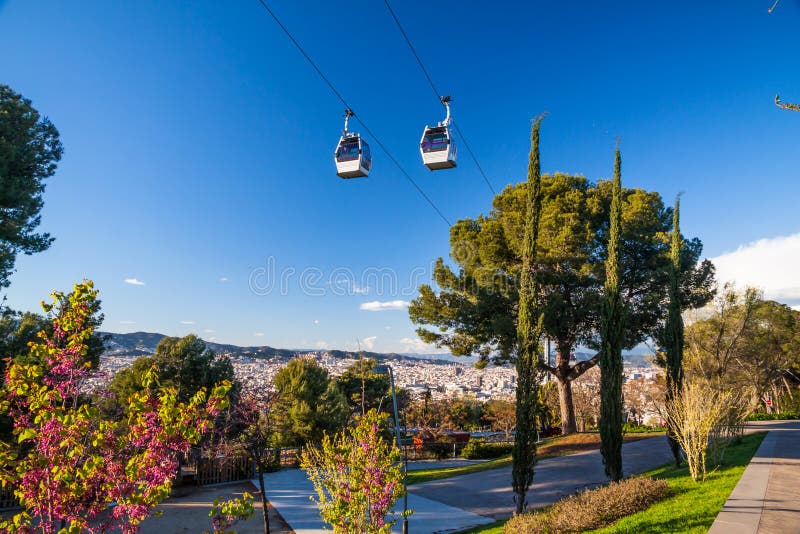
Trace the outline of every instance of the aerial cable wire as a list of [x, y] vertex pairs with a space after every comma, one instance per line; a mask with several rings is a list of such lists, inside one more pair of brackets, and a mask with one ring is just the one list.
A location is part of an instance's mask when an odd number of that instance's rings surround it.
[[[352, 111], [352, 108], [333, 84], [326, 76], [305, 50], [264, 0], [258, 0], [261, 5], [269, 14], [303, 56], [346, 108]], [[353, 115], [359, 122], [367, 133], [378, 145], [404, 176], [430, 205], [448, 226], [452, 226], [450, 222], [447, 218], [391, 153], [381, 140], [377, 137], [363, 120], [353, 112]]]
[[[437, 99], [442, 99], [442, 94], [438, 90], [429, 73], [395, 13], [391, 6], [389, 0], [384, 0], [385, 5], [417, 62], [427, 80]], [[477, 167], [484, 180], [492, 193], [497, 194], [495, 190], [484, 171], [477, 158], [459, 127], [458, 122], [453, 121], [454, 128], [458, 133], [464, 145]]]

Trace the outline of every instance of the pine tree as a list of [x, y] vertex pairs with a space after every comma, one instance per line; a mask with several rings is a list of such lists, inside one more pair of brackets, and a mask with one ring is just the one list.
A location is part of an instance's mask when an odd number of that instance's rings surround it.
[[517, 330], [517, 350], [516, 431], [512, 457], [512, 485], [515, 495], [516, 513], [522, 513], [526, 506], [526, 493], [533, 480], [537, 435], [537, 405], [540, 367], [539, 363], [539, 343], [542, 327], [542, 320], [537, 305], [537, 290], [535, 276], [539, 223], [541, 208], [541, 179], [539, 155], [539, 131], [543, 115], [533, 120], [531, 135], [531, 149], [529, 157], [527, 203], [522, 269], [520, 277], [519, 304]]
[[[667, 403], [682, 389], [684, 376], [683, 365], [684, 326], [681, 314], [680, 273], [680, 256], [683, 243], [680, 231], [680, 197], [677, 197], [673, 213], [673, 226], [670, 255], [669, 307], [665, 327], [665, 343], [667, 366]], [[674, 436], [673, 428], [668, 428], [668, 439], [674, 458], [676, 467], [681, 464], [680, 446]]]
[[625, 327], [624, 312], [620, 294], [620, 248], [622, 216], [621, 181], [621, 155], [618, 147], [615, 154], [615, 162], [612, 203], [610, 213], [609, 238], [606, 265], [605, 297], [602, 304], [600, 329], [601, 337], [600, 367], [601, 371], [601, 402], [599, 426], [601, 438], [601, 451], [606, 474], [614, 481], [622, 479], [622, 381], [623, 363], [621, 354]]

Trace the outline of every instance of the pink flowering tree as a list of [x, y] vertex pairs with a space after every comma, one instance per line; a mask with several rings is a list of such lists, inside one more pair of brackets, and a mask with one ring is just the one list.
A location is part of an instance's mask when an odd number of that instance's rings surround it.
[[90, 280], [75, 285], [71, 294], [53, 293], [53, 304], [42, 306], [52, 317], [52, 334], [39, 333], [39, 341], [30, 344], [32, 364], [8, 363], [0, 401], [0, 410], [13, 417], [16, 446], [0, 442], [0, 480], [5, 488], [11, 486], [26, 511], [0, 521], [0, 532], [55, 534], [123, 532], [137, 532], [139, 523], [151, 514], [155, 506], [167, 497], [178, 468], [177, 453], [187, 451], [211, 427], [214, 417], [227, 406], [227, 393], [231, 384], [221, 384], [208, 395], [202, 390], [186, 403], [178, 402], [174, 388], [159, 388], [155, 368], [143, 376], [143, 390], [130, 396], [125, 415], [119, 420], [108, 420], [81, 395], [81, 386], [91, 373], [86, 361], [87, 343], [93, 332], [90, 314], [98, 293]]
[[314, 485], [322, 519], [331, 525], [335, 534], [355, 532], [389, 534], [395, 521], [388, 521], [387, 516], [394, 506], [395, 501], [403, 495], [401, 455], [394, 441], [384, 437], [387, 416], [373, 409], [357, 419], [357, 426], [346, 430], [332, 438], [326, 435], [319, 448], [311, 446], [304, 448], [300, 463]]

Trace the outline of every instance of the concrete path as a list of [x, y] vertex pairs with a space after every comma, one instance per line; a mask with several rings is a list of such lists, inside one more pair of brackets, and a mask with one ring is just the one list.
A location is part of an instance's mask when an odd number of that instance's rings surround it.
[[[482, 516], [504, 519], [512, 515], [514, 508], [513, 493], [511, 487], [511, 467], [495, 469], [416, 485], [409, 487], [411, 494], [437, 500]], [[527, 496], [529, 509], [547, 505], [587, 487], [593, 487], [607, 482], [608, 478], [604, 474], [600, 450], [542, 460], [535, 468], [534, 480]], [[645, 471], [659, 466], [671, 460], [672, 456], [665, 437], [661, 436], [623, 444], [623, 470], [626, 475]]]
[[800, 421], [772, 421], [748, 424], [748, 432], [765, 430], [769, 431], [711, 528], [710, 534], [800, 533]]
[[[267, 475], [265, 482], [267, 498], [297, 534], [319, 534], [325, 532], [316, 504], [310, 498], [314, 493], [313, 486], [301, 469], [287, 469]], [[418, 495], [409, 493], [407, 506], [414, 511], [409, 520], [409, 531], [420, 534], [461, 530], [493, 522], [492, 518], [485, 517]], [[400, 518], [392, 532], [401, 532]], [[402, 511], [402, 499], [397, 506]]]

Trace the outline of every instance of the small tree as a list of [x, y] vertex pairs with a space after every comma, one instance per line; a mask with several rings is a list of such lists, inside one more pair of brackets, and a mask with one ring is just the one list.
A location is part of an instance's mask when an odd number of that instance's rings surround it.
[[208, 515], [212, 518], [212, 525], [214, 534], [236, 534], [236, 531], [232, 529], [238, 522], [251, 518], [254, 514], [253, 499], [252, 495], [247, 492], [243, 492], [242, 497], [225, 500], [218, 498], [214, 501]]
[[259, 484], [263, 514], [263, 524], [264, 534], [270, 534], [268, 503], [266, 498], [264, 474], [270, 468], [274, 458], [271, 446], [274, 435], [274, 429], [269, 410], [273, 403], [273, 396], [267, 393], [252, 391], [247, 391], [234, 400], [230, 409], [231, 423], [236, 434], [231, 443], [232, 447], [245, 451], [253, 459]]
[[505, 435], [506, 440], [510, 439], [515, 428], [516, 424], [516, 414], [515, 405], [513, 401], [505, 399], [492, 399], [487, 402], [484, 409], [483, 419], [489, 423], [493, 431], [503, 431]]
[[388, 416], [372, 409], [363, 416], [357, 418], [358, 426], [343, 431], [332, 438], [328, 435], [324, 436], [320, 449], [308, 445], [301, 454], [301, 465], [314, 485], [322, 519], [332, 525], [334, 533], [341, 534], [356, 532], [362, 533], [389, 534], [395, 521], [387, 521], [387, 515], [393, 508], [395, 501], [404, 494], [400, 451], [393, 441], [387, 441], [383, 436]]
[[685, 453], [691, 477], [695, 481], [704, 480], [706, 475], [706, 462], [710, 438], [715, 431], [724, 421], [729, 412], [729, 404], [731, 400], [731, 393], [716, 389], [699, 380], [685, 380], [680, 391], [674, 391], [666, 401], [666, 413], [668, 425], [673, 433], [675, 439]]
[[308, 443], [319, 443], [326, 432], [331, 433], [336, 432], [344, 426], [348, 416], [347, 402], [336, 382], [330, 378], [328, 372], [312, 359], [303, 356], [292, 360], [275, 374], [274, 384], [277, 392], [275, 417], [278, 434], [276, 440], [284, 446], [301, 445]]
[[79, 396], [81, 385], [90, 372], [86, 356], [93, 331], [91, 312], [98, 293], [90, 280], [75, 285], [71, 294], [53, 293], [53, 305], [42, 305], [53, 316], [51, 333], [40, 332], [39, 341], [30, 345], [32, 360], [42, 364], [11, 363], [6, 372], [0, 408], [14, 418], [14, 435], [19, 446], [16, 450], [6, 443], [0, 443], [0, 482], [11, 488], [26, 510], [0, 522], [0, 531], [31, 532], [35, 529], [43, 534], [89, 532], [107, 532], [116, 528], [125, 533], [133, 533], [157, 504], [168, 496], [177, 467], [176, 453], [184, 452], [210, 428], [212, 419], [226, 406], [229, 383], [216, 387], [206, 401], [206, 391], [200, 391], [186, 403], [179, 403], [175, 389], [165, 388], [154, 394], [150, 392], [159, 379], [153, 369], [143, 377], [143, 389], [129, 397], [126, 417], [120, 421], [103, 419], [97, 407], [81, 402]]
[[613, 192], [611, 208], [608, 252], [606, 263], [605, 297], [601, 306], [600, 328], [601, 338], [600, 364], [601, 372], [601, 411], [599, 425], [601, 440], [601, 451], [606, 475], [616, 482], [622, 478], [622, 409], [623, 405], [622, 396], [623, 367], [622, 352], [625, 335], [625, 322], [623, 305], [620, 292], [620, 253], [622, 225], [621, 174], [621, 155], [618, 147], [615, 153]]

